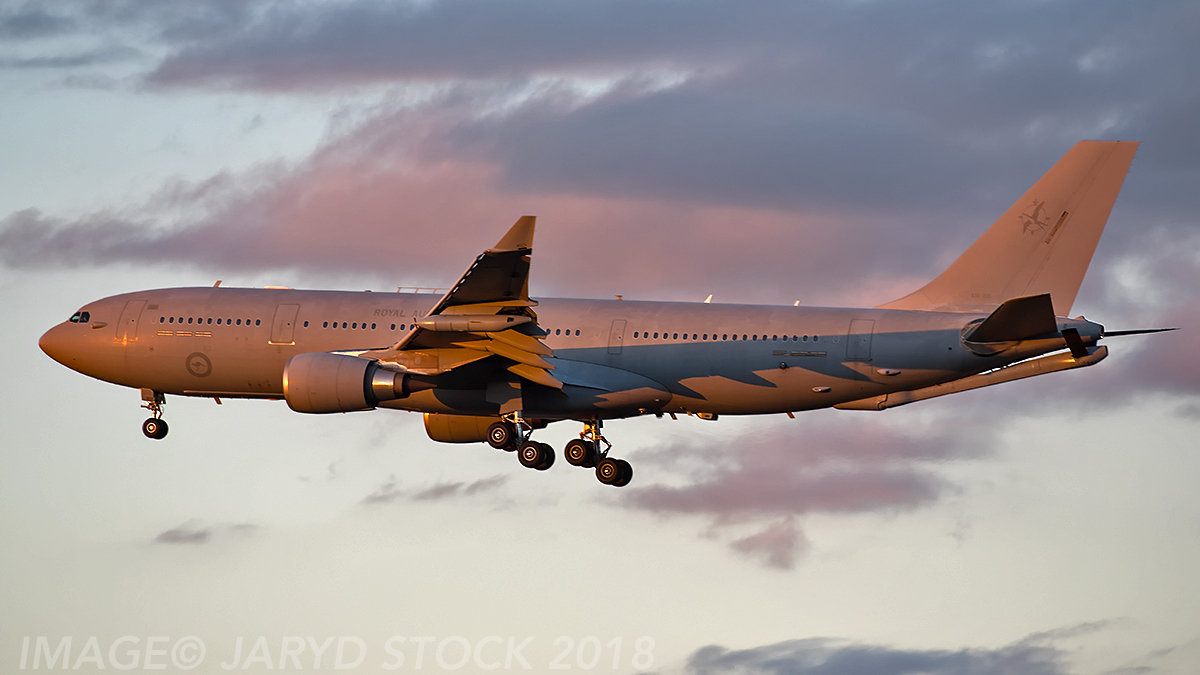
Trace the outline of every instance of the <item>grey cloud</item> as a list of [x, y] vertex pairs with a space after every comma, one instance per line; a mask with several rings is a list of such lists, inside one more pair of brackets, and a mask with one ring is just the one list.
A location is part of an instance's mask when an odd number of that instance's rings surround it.
[[136, 60], [142, 56], [142, 52], [135, 48], [124, 46], [111, 46], [79, 52], [46, 56], [16, 57], [6, 57], [0, 58], [0, 68], [25, 69], [39, 68], [54, 69], [68, 69], [114, 62]]
[[395, 502], [402, 499], [414, 501], [439, 501], [459, 497], [469, 497], [498, 490], [507, 480], [507, 476], [499, 475], [471, 482], [457, 481], [441, 482], [419, 489], [407, 491], [398, 488], [394, 476], [365, 498], [362, 503], [369, 505]]
[[1034, 639], [992, 649], [931, 650], [905, 649], [822, 638], [814, 638], [782, 642], [749, 649], [733, 650], [714, 645], [699, 649], [688, 658], [683, 671], [689, 675], [1006, 675], [1017, 673], [1024, 675], [1064, 675], [1070, 672], [1067, 662], [1067, 653], [1050, 642]]
[[172, 544], [202, 544], [208, 542], [212, 534], [211, 529], [199, 527], [191, 523], [186, 523], [161, 533], [154, 538], [155, 543]]
[[373, 492], [365, 497], [361, 503], [368, 505], [381, 504], [390, 503], [404, 496], [402, 492], [397, 489], [395, 477], [391, 476], [388, 481], [382, 484]]
[[0, 37], [20, 40], [25, 39], [44, 38], [67, 32], [75, 27], [76, 21], [69, 17], [46, 11], [31, 4], [27, 4], [17, 10], [0, 15]]
[[259, 532], [262, 528], [258, 525], [250, 523], [240, 523], [204, 526], [198, 521], [189, 521], [178, 526], [165, 531], [154, 537], [153, 542], [160, 544], [174, 544], [197, 545], [209, 543], [217, 535], [226, 535], [238, 537], [243, 537], [253, 535]]

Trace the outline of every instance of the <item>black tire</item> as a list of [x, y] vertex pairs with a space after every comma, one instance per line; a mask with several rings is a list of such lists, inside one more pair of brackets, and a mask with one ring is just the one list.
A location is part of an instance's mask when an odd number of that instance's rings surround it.
[[623, 487], [629, 484], [633, 476], [633, 470], [631, 465], [625, 460], [619, 459], [616, 460], [620, 470], [619, 477], [611, 484], [616, 487]]
[[542, 449], [545, 454], [544, 460], [534, 467], [537, 471], [544, 471], [552, 467], [556, 459], [556, 455], [552, 447], [547, 444], [541, 443]]
[[529, 439], [518, 448], [518, 458], [521, 464], [526, 467], [535, 469], [545, 461], [547, 452], [550, 448], [546, 445]]
[[160, 440], [166, 436], [168, 431], [168, 426], [165, 421], [157, 418], [148, 418], [143, 422], [142, 429], [144, 434], [150, 439]]
[[494, 448], [510, 451], [515, 449], [516, 432], [512, 425], [507, 422], [502, 421], [498, 421], [489, 426], [487, 433], [487, 443]]
[[567, 443], [563, 450], [564, 458], [568, 463], [574, 466], [583, 467], [594, 466], [596, 452], [593, 444], [581, 439], [576, 439]]
[[603, 484], [612, 485], [621, 476], [620, 466], [618, 462], [615, 458], [606, 457], [597, 462], [595, 469], [597, 479]]

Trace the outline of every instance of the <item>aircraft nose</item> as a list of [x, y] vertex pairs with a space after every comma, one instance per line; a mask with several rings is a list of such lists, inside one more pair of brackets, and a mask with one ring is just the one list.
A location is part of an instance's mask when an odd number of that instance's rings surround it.
[[45, 332], [41, 337], [38, 344], [42, 351], [56, 361], [69, 367], [71, 359], [69, 344], [69, 337], [64, 325], [58, 325]]

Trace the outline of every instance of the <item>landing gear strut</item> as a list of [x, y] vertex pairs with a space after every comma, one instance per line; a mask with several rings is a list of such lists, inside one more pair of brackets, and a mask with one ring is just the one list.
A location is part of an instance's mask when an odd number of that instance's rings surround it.
[[622, 488], [631, 481], [633, 472], [630, 464], [625, 460], [608, 457], [608, 453], [613, 446], [601, 434], [602, 420], [586, 420], [580, 438], [568, 442], [564, 450], [564, 456], [571, 465], [587, 468], [595, 468], [597, 479], [604, 484]]
[[152, 416], [144, 421], [142, 425], [142, 431], [150, 439], [161, 440], [167, 435], [169, 428], [166, 422], [162, 419], [163, 409], [165, 405], [165, 396], [160, 392], [143, 389], [142, 394], [143, 402], [142, 407], [150, 411]]
[[489, 427], [487, 442], [495, 448], [507, 451], [517, 451], [519, 460], [523, 466], [541, 471], [549, 469], [555, 462], [555, 451], [547, 444], [530, 439], [534, 426], [523, 419], [519, 411], [503, 415], [502, 419]]

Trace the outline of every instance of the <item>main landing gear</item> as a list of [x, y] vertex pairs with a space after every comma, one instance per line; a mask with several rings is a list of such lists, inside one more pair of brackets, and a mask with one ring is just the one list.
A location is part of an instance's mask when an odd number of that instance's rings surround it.
[[142, 431], [150, 439], [161, 440], [167, 435], [169, 428], [167, 423], [162, 419], [163, 409], [165, 405], [165, 396], [160, 392], [142, 389], [143, 402], [142, 407], [150, 411], [152, 416], [144, 421], [142, 425]]
[[608, 453], [613, 447], [603, 436], [600, 430], [602, 425], [600, 420], [584, 420], [584, 430], [580, 435], [580, 439], [569, 441], [564, 450], [564, 456], [569, 464], [586, 468], [595, 468], [596, 477], [601, 483], [618, 487], [623, 487], [631, 481], [633, 474], [632, 466], [625, 460], [609, 457]]
[[547, 444], [535, 441], [530, 438], [534, 427], [520, 417], [519, 413], [509, 413], [490, 426], [487, 433], [487, 441], [492, 447], [510, 452], [516, 451], [521, 465], [541, 471], [548, 470], [555, 462], [555, 451]]
[[[612, 446], [600, 433], [601, 420], [584, 421], [584, 429], [579, 438], [568, 442], [562, 452], [568, 464], [585, 468], [594, 468], [598, 480], [604, 484], [622, 488], [631, 481], [633, 473], [631, 465], [625, 460], [609, 457], [608, 453]], [[516, 413], [511, 413], [489, 427], [486, 440], [492, 447], [510, 452], [516, 451], [521, 465], [543, 471], [549, 469], [555, 462], [555, 451], [547, 444], [531, 440], [532, 427]]]

